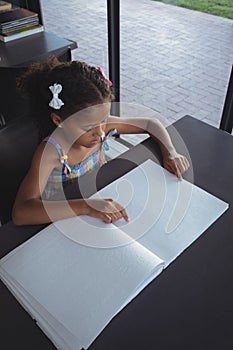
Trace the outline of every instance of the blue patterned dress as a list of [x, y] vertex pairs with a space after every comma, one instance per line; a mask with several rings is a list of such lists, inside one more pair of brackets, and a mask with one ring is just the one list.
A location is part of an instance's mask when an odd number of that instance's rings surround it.
[[60, 169], [54, 168], [49, 177], [45, 188], [42, 195], [42, 199], [48, 199], [52, 196], [61, 191], [64, 185], [73, 181], [77, 178], [86, 174], [90, 172], [96, 168], [101, 166], [106, 163], [105, 153], [104, 151], [109, 149], [109, 144], [108, 146], [107, 140], [114, 137], [117, 132], [115, 128], [114, 130], [110, 131], [106, 137], [104, 134], [100, 148], [81, 162], [73, 166], [69, 165], [68, 160], [68, 156], [64, 153], [62, 148], [59, 143], [52, 138], [47, 137], [42, 141], [52, 144], [56, 149], [59, 155], [60, 161], [63, 167]]

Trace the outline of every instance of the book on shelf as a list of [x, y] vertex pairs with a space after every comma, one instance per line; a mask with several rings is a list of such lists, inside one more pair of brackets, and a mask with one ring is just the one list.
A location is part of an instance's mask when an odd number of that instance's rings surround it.
[[39, 24], [39, 18], [37, 13], [28, 10], [23, 8], [14, 8], [12, 10], [0, 13], [0, 34], [4, 34], [9, 31], [20, 29], [22, 29], [26, 27]]
[[10, 32], [6, 34], [0, 34], [0, 41], [7, 42], [22, 38], [35, 34], [39, 33], [44, 31], [44, 27], [41, 25], [35, 25], [37, 26], [32, 26], [24, 29], [22, 30], [18, 30]]
[[93, 198], [113, 198], [126, 207], [131, 219], [128, 223], [122, 219], [110, 224], [106, 224], [100, 220], [86, 216], [81, 216], [58, 221], [51, 224], [5, 256], [0, 261], [0, 278], [59, 350], [72, 350], [87, 349], [90, 345], [111, 320], [116, 315], [193, 242], [216, 220], [227, 210], [228, 204], [185, 180], [181, 181], [149, 159], [142, 164], [96, 193]]
[[0, 0], [0, 12], [2, 11], [6, 11], [11, 10], [12, 6], [12, 4], [8, 2]]

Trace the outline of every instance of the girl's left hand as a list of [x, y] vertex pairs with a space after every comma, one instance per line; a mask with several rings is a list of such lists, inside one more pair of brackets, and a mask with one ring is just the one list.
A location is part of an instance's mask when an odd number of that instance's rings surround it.
[[179, 180], [182, 180], [182, 174], [188, 169], [190, 165], [186, 157], [176, 152], [173, 152], [173, 153], [165, 157], [164, 156], [163, 162], [164, 168], [170, 172], [176, 175]]

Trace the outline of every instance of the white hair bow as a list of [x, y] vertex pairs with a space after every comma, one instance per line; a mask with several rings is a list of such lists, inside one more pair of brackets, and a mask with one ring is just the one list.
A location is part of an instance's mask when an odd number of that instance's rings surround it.
[[61, 84], [54, 83], [53, 85], [49, 86], [50, 91], [52, 92], [53, 96], [52, 100], [49, 102], [49, 106], [57, 110], [61, 108], [62, 105], [64, 105], [63, 101], [58, 97], [59, 93], [62, 91], [62, 87]]

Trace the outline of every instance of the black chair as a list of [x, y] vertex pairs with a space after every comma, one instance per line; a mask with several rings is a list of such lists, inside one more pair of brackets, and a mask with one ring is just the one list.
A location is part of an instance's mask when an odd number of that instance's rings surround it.
[[[0, 222], [3, 224], [10, 220], [12, 209], [17, 191], [21, 182], [25, 176], [30, 166], [33, 155], [38, 144], [39, 136], [38, 129], [30, 118], [30, 102], [22, 97], [16, 88], [16, 77], [25, 71], [28, 67], [0, 67], [0, 97], [1, 95], [0, 104]], [[59, 60], [64, 62], [71, 60], [71, 50], [69, 46], [68, 48], [63, 49], [53, 53]], [[48, 57], [48, 55], [41, 57], [40, 61], [45, 61]]]
[[227, 91], [224, 106], [223, 111], [219, 128], [228, 132], [228, 133], [232, 133], [233, 125], [233, 67], [232, 65], [231, 73], [230, 77]]
[[18, 189], [30, 166], [33, 155], [38, 144], [39, 137], [37, 128], [33, 122], [29, 117], [20, 117], [7, 123], [0, 128], [0, 206], [0, 217], [1, 225], [11, 220], [11, 212]]
[[[16, 89], [16, 80], [23, 72], [27, 70], [29, 65], [36, 61], [30, 61], [32, 62], [27, 62], [27, 66], [0, 67], [0, 112], [1, 118], [8, 122], [11, 120], [22, 117], [28, 116], [30, 112], [30, 108], [29, 101], [21, 96], [20, 92]], [[71, 61], [72, 58], [71, 49], [69, 46], [64, 49], [60, 49], [52, 53], [62, 62]], [[42, 62], [46, 61], [46, 59], [50, 56], [47, 54], [40, 57], [38, 61]]]
[[19, 92], [16, 88], [16, 81], [17, 77], [23, 73], [27, 68], [25, 67], [0, 67], [0, 82], [1, 80], [0, 89], [0, 113], [2, 118], [7, 122], [16, 118], [19, 118], [28, 115], [29, 111], [29, 104], [28, 100], [22, 97]]

